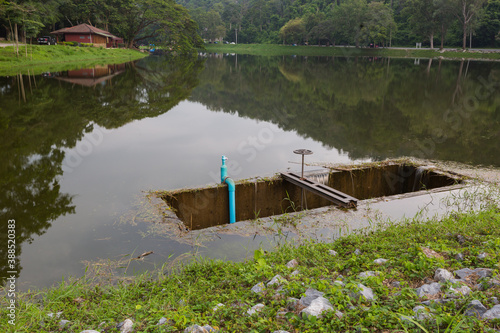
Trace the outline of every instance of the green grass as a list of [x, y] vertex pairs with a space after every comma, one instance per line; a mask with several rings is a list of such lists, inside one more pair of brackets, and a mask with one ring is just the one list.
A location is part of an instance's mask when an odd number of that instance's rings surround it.
[[23, 74], [38, 74], [45, 71], [56, 70], [63, 70], [69, 66], [76, 67], [81, 67], [88, 64], [125, 62], [135, 60], [148, 55], [135, 50], [125, 49], [109, 49], [90, 47], [76, 47], [60, 45], [27, 45], [27, 51], [28, 55], [26, 58], [26, 47], [22, 45], [19, 51], [19, 56], [16, 56], [13, 46], [5, 47], [0, 47], [0, 75], [4, 76], [8, 75]]
[[231, 53], [255, 55], [270, 56], [295, 55], [306, 56], [372, 56], [385, 57], [389, 56], [394, 57], [417, 57], [424, 58], [441, 57], [454, 59], [458, 58], [483, 59], [500, 59], [500, 52], [490, 53], [482, 53], [471, 51], [464, 52], [460, 51], [451, 51], [441, 52], [428, 49], [395, 49], [381, 48], [377, 49], [369, 48], [334, 47], [302, 46], [294, 46], [267, 44], [239, 44], [235, 45], [227, 44], [205, 44], [207, 52], [226, 53]]
[[[88, 328], [104, 332], [118, 332], [115, 325], [129, 317], [134, 323], [134, 332], [181, 332], [192, 324], [216, 326], [223, 332], [270, 332], [281, 329], [291, 332], [421, 332], [419, 325], [429, 332], [487, 332], [500, 326], [498, 321], [481, 321], [473, 317], [464, 316], [464, 307], [471, 299], [479, 299], [488, 309], [493, 306], [491, 296], [500, 297], [499, 286], [482, 291], [475, 290], [471, 296], [457, 300], [456, 304], [450, 303], [431, 307], [436, 320], [416, 324], [401, 318], [413, 315], [412, 308], [421, 303], [413, 290], [427, 278], [432, 278], [436, 268], [445, 268], [451, 271], [462, 268], [488, 267], [498, 274], [500, 258], [500, 211], [497, 205], [480, 212], [457, 214], [438, 220], [421, 221], [417, 219], [388, 226], [375, 231], [371, 229], [341, 238], [332, 243], [285, 244], [268, 253], [257, 250], [253, 260], [239, 263], [200, 259], [183, 266], [173, 266], [112, 285], [90, 275], [44, 290], [19, 293], [17, 318], [14, 326], [8, 324], [6, 297], [0, 300], [0, 327], [7, 328], [6, 332], [59, 332], [58, 322], [62, 319], [71, 321], [71, 330], [76, 333]], [[284, 285], [286, 296], [300, 298], [308, 287], [320, 290], [344, 316], [340, 320], [330, 311], [321, 318], [301, 318], [297, 312], [290, 311], [283, 317], [277, 318], [277, 312], [287, 308], [287, 298], [276, 294], [275, 288], [269, 288], [260, 296], [249, 291], [255, 284], [268, 281], [278, 273], [288, 281]], [[373, 289], [377, 299], [371, 302], [350, 299], [347, 292], [356, 288], [359, 273], [367, 270], [380, 271], [380, 276], [367, 278], [363, 283]], [[264, 311], [250, 317], [245, 312], [256, 303], [265, 303]], [[297, 259], [300, 275], [291, 276], [292, 269], [285, 267], [290, 259]], [[423, 252], [424, 246], [441, 254], [439, 258], [427, 257]], [[381, 267], [372, 262], [379, 257], [390, 261]], [[488, 252], [488, 257], [483, 261], [477, 260], [477, 253]], [[170, 321], [161, 327], [155, 326], [162, 316]], [[343, 275], [344, 288], [332, 283]], [[59, 320], [46, 315], [63, 311]], [[453, 259], [458, 252], [466, 258], [461, 262]], [[401, 281], [401, 288], [391, 287], [391, 281]], [[223, 308], [214, 312], [213, 307], [219, 303], [225, 304]], [[466, 241], [460, 244], [456, 235], [462, 235]], [[328, 250], [337, 250], [338, 256], [329, 255]], [[360, 255], [353, 254], [357, 248], [361, 251]]]

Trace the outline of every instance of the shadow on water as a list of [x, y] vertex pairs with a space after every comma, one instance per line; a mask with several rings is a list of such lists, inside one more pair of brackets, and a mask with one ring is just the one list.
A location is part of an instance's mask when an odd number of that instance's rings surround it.
[[[2, 189], [0, 193], [0, 218], [4, 221], [15, 219], [16, 241], [16, 258], [20, 258], [23, 244], [32, 242], [34, 236], [44, 234], [56, 219], [67, 214], [74, 214], [73, 195], [61, 192], [60, 179], [63, 174], [64, 149], [73, 147], [87, 133], [91, 133], [97, 125], [104, 128], [117, 128], [136, 119], [156, 116], [166, 112], [190, 95], [191, 91], [198, 83], [198, 76], [203, 67], [204, 59], [166, 59], [158, 57], [149, 57], [139, 61], [116, 65], [97, 66], [93, 68], [52, 72], [37, 76], [21, 74], [9, 77], [0, 77], [0, 97], [2, 101], [0, 108], [0, 181]], [[9, 267], [7, 245], [0, 248], [1, 283], [5, 283], [6, 271], [16, 271], [18, 276], [22, 268], [20, 260], [16, 260], [15, 266]], [[7, 244], [7, 223], [0, 223], [0, 243]]]

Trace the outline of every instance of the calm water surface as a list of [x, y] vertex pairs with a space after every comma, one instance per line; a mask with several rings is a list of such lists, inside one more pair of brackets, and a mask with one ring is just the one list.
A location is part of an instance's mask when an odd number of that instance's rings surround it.
[[[270, 175], [287, 169], [298, 170], [300, 158], [291, 152], [299, 147], [315, 151], [308, 161], [341, 163], [407, 156], [500, 166], [500, 64], [492, 62], [399, 59], [221, 56], [209, 55], [194, 61], [152, 56], [137, 62], [34, 76], [0, 77], [0, 121], [1, 149], [0, 172], [1, 244], [7, 244], [6, 220], [16, 219], [18, 285], [23, 288], [48, 286], [66, 276], [81, 276], [86, 262], [154, 251], [146, 262], [133, 263], [127, 273], [151, 268], [194, 248], [165, 237], [143, 234], [148, 226], [120, 222], [143, 198], [144, 191], [173, 189], [213, 183], [218, 180], [221, 154], [230, 158], [230, 175], [237, 179], [260, 175]], [[216, 258], [240, 259], [267, 238], [250, 240], [237, 236], [228, 236], [221, 240], [208, 243], [201, 253]], [[2, 275], [8, 271], [7, 246], [0, 247]]]

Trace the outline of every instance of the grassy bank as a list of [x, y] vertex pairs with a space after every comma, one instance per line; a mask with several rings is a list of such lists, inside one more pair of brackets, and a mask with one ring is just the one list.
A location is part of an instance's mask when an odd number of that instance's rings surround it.
[[271, 45], [267, 44], [239, 44], [235, 45], [227, 44], [207, 44], [206, 48], [208, 52], [225, 53], [231, 53], [270, 56], [295, 55], [304, 56], [370, 56], [385, 57], [389, 56], [394, 57], [411, 57], [426, 58], [441, 57], [453, 59], [459, 59], [463, 58], [472, 59], [500, 59], [500, 53], [484, 53], [473, 51], [462, 52], [462, 50], [441, 52], [427, 49], [413, 49], [377, 48], [379, 49], [369, 48], [335, 47], [301, 46]]
[[[17, 311], [14, 326], [8, 323], [6, 298], [2, 298], [0, 314], [0, 327], [7, 328], [6, 332], [59, 332], [62, 320], [68, 320], [73, 332], [92, 329], [102, 332], [119, 332], [115, 325], [127, 319], [133, 320], [134, 332], [181, 332], [192, 324], [208, 325], [223, 332], [272, 332], [278, 330], [295, 332], [421, 332], [416, 323], [429, 332], [491, 332], [500, 327], [500, 320], [486, 320], [464, 315], [468, 303], [476, 298], [488, 309], [494, 306], [495, 297], [500, 298], [500, 284], [481, 291], [474, 285], [471, 293], [444, 304], [433, 303], [425, 308], [431, 320], [403, 319], [414, 315], [413, 308], [427, 298], [418, 299], [414, 288], [433, 281], [436, 268], [445, 268], [452, 272], [457, 269], [483, 267], [492, 269], [494, 278], [498, 279], [500, 255], [500, 210], [496, 207], [478, 213], [456, 214], [442, 220], [421, 221], [416, 220], [375, 231], [367, 231], [341, 238], [330, 244], [307, 243], [299, 246], [285, 245], [272, 252], [256, 251], [254, 260], [241, 263], [203, 260], [178, 268], [167, 276], [162, 271], [138, 277], [130, 283], [119, 283], [115, 286], [99, 283], [89, 276], [47, 290], [22, 293], [18, 295]], [[300, 309], [288, 297], [301, 298], [309, 287], [322, 292], [341, 316], [332, 311], [325, 312], [322, 318], [299, 315]], [[281, 294], [276, 285], [267, 287], [259, 294], [250, 291], [255, 284], [269, 282], [277, 273], [283, 277]], [[375, 300], [349, 297], [351, 291], [356, 291], [360, 282], [374, 291]], [[265, 305], [262, 311], [250, 316], [245, 312], [259, 302]], [[358, 274], [365, 271], [378, 271], [378, 276], [360, 278]], [[299, 265], [290, 269], [285, 264], [295, 258]], [[389, 259], [385, 264], [378, 265], [373, 262], [378, 258]], [[486, 258], [479, 260], [478, 255], [486, 252]], [[463, 254], [463, 260], [456, 259], [457, 254]], [[212, 309], [219, 303], [224, 304], [216, 310]], [[451, 283], [447, 282], [440, 297]], [[336, 251], [337, 255], [331, 255], [330, 250]], [[298, 269], [297, 276], [291, 273]]]
[[16, 56], [13, 46], [4, 47], [0, 47], [0, 75], [12, 75], [20, 73], [25, 74], [30, 73], [38, 74], [51, 69], [67, 66], [80, 67], [87, 64], [108, 63], [118, 63], [135, 60], [147, 56], [147, 53], [142, 53], [136, 50], [124, 49], [109, 49], [90, 47], [77, 47], [58, 45], [27, 45], [27, 57], [26, 54], [26, 49], [23, 44], [20, 48], [19, 56]]

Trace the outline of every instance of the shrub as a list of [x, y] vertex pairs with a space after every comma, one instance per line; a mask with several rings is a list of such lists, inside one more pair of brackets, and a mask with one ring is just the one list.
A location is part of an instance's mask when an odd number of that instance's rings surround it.
[[78, 46], [79, 44], [78, 42], [74, 42], [68, 41], [70, 42], [64, 41], [66, 42], [60, 42], [64, 45], [69, 46]]

